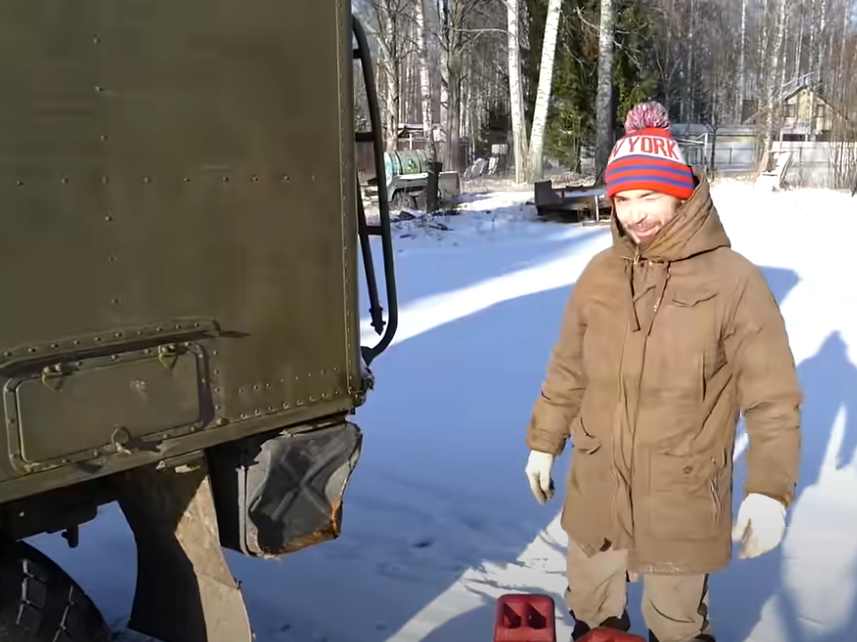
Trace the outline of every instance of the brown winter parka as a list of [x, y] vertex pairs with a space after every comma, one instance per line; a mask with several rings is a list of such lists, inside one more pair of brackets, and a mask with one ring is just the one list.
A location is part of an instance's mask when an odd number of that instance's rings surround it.
[[534, 450], [559, 455], [569, 437], [573, 445], [562, 524], [569, 537], [590, 554], [610, 547], [629, 550], [629, 570], [638, 573], [707, 573], [726, 567], [731, 556], [732, 461], [736, 424], [743, 410], [749, 438], [744, 494], [760, 493], [790, 504], [794, 498], [799, 464], [801, 395], [794, 360], [779, 307], [759, 269], [731, 248], [703, 176], [693, 195], [647, 248], [638, 249], [613, 219], [613, 246], [593, 258], [581, 275], [565, 309], [561, 329], [527, 433], [527, 445]]

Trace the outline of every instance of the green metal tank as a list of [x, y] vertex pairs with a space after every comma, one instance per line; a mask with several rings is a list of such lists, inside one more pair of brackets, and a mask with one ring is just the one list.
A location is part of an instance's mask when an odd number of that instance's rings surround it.
[[388, 182], [393, 178], [399, 176], [427, 173], [429, 170], [429, 164], [430, 160], [427, 154], [424, 150], [403, 150], [394, 152], [386, 152], [384, 156], [385, 171]]

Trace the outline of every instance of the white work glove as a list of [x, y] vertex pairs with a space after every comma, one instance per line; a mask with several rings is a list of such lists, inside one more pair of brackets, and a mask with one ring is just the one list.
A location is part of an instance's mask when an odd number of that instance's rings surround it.
[[782, 503], [765, 495], [752, 493], [745, 498], [740, 506], [732, 534], [733, 542], [740, 544], [739, 558], [744, 559], [757, 557], [776, 548], [783, 539], [785, 531], [785, 519], [786, 509]]
[[551, 471], [555, 457], [549, 454], [533, 450], [530, 453], [525, 470], [532, 492], [538, 502], [543, 504], [554, 496], [554, 485], [551, 476]]

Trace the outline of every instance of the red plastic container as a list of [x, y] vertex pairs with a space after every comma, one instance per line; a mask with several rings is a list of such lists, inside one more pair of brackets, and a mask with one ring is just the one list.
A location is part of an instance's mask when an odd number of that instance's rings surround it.
[[496, 605], [496, 611], [494, 637], [494, 642], [556, 642], [555, 604], [550, 596], [542, 594], [506, 594], [499, 598]]
[[594, 628], [576, 642], [646, 642], [645, 638], [628, 633], [607, 628]]

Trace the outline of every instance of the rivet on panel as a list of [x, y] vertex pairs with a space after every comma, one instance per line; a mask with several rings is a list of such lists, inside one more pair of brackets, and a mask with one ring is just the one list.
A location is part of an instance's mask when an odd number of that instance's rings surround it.
[[[111, 298], [111, 304], [114, 305], [118, 305], [120, 302], [121, 301], [117, 298], [113, 298], [112, 300]], [[117, 337], [122, 335], [121, 334], [121, 333], [117, 333]]]
[[283, 181], [281, 182], [287, 183], [290, 181], [290, 177], [287, 175], [283, 175], [281, 180]]
[[227, 176], [223, 176], [222, 179], [223, 182], [225, 183], [229, 182], [230, 178]]
[[100, 43], [100, 39], [98, 36], [94, 36], [92, 39], [92, 43], [97, 45], [98, 44]]
[[24, 185], [24, 181], [20, 180], [17, 180], [16, 182], [16, 186], [19, 187], [23, 187]]
[[251, 177], [251, 181], [254, 182], [258, 182], [259, 178], [257, 175], [252, 175]]
[[69, 178], [64, 176], [62, 177], [61, 178], [61, 183], [64, 184], [68, 184], [69, 182]]
[[190, 182], [190, 178], [188, 177], [184, 177], [183, 180], [183, 182], [188, 183]]
[[148, 184], [149, 183], [151, 182], [151, 177], [147, 176], [143, 176], [143, 182]]
[[108, 184], [109, 182], [109, 178], [106, 176], [102, 176], [101, 179], [102, 184]]
[[286, 402], [283, 402], [282, 404], [282, 408], [284, 409], [288, 409], [290, 408], [290, 404]]
[[113, 221], [113, 219], [112, 215], [108, 214], [104, 216], [104, 220], [107, 222], [109, 222]]

